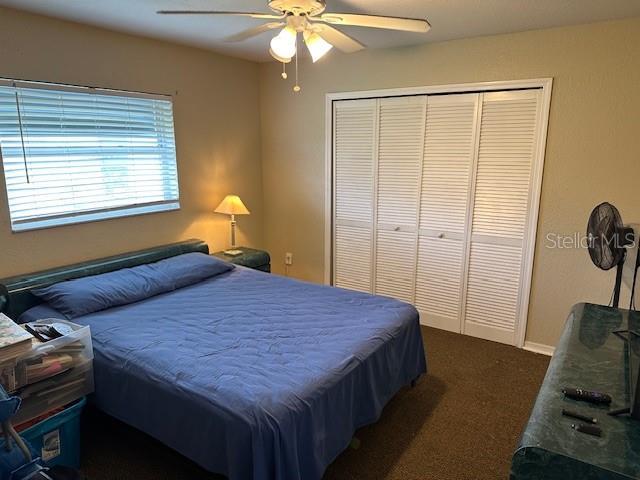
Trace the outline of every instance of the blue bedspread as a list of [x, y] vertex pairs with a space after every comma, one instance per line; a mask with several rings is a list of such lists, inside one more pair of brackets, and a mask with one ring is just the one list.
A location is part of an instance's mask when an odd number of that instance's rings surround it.
[[427, 371], [417, 311], [409, 304], [385, 298], [302, 282], [241, 268], [229, 272], [178, 290], [132, 304], [76, 318], [74, 322], [91, 326], [95, 352], [95, 403], [105, 412], [155, 437], [212, 472], [222, 473], [233, 479], [320, 479], [328, 465], [347, 447], [356, 428], [377, 421], [384, 406], [399, 389]]

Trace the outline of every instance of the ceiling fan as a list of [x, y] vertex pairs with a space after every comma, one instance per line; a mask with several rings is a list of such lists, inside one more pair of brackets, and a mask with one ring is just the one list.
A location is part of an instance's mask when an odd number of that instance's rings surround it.
[[286, 66], [295, 56], [296, 62], [296, 78], [295, 93], [300, 91], [297, 78], [298, 44], [298, 33], [302, 37], [314, 63], [325, 55], [334, 47], [346, 53], [352, 53], [366, 48], [363, 44], [337, 29], [332, 25], [344, 25], [394, 30], [419, 33], [426, 33], [430, 28], [430, 24], [422, 19], [341, 13], [325, 13], [327, 0], [269, 0], [268, 5], [274, 14], [260, 13], [195, 10], [161, 10], [156, 13], [174, 15], [224, 15], [246, 17], [270, 21], [227, 38], [227, 41], [236, 42], [245, 40], [271, 30], [282, 29], [271, 41], [269, 53], [277, 60], [283, 63], [283, 78], [287, 79]]

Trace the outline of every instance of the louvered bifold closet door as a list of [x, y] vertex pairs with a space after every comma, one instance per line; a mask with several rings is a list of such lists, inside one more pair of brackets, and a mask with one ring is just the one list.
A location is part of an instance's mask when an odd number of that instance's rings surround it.
[[337, 101], [334, 105], [334, 140], [335, 182], [334, 263], [334, 286], [372, 293], [373, 255], [374, 175], [377, 135], [377, 100], [372, 100]]
[[420, 312], [422, 323], [455, 332], [461, 332], [461, 316], [463, 277], [470, 190], [476, 139], [478, 104], [479, 94], [455, 94], [428, 97], [421, 195], [415, 303]]
[[379, 100], [379, 135], [377, 177], [377, 196], [375, 284], [375, 293], [390, 296], [413, 303], [414, 299], [417, 239], [417, 231], [425, 124], [427, 97], [405, 97]]
[[540, 90], [527, 90], [522, 91], [483, 93], [480, 135], [475, 184], [472, 227], [466, 293], [464, 330], [466, 334], [510, 344], [516, 344], [516, 325], [525, 305], [520, 305], [521, 284], [523, 279], [523, 251], [527, 234], [528, 215], [532, 184], [532, 171], [536, 147], [540, 97]]

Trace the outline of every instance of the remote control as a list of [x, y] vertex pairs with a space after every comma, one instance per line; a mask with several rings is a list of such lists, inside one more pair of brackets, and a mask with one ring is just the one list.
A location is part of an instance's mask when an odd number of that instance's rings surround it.
[[578, 388], [564, 388], [562, 391], [566, 397], [578, 400], [584, 401], [595, 404], [607, 405], [612, 402], [612, 398], [607, 394], [599, 392], [583, 390]]
[[590, 416], [584, 415], [580, 413], [571, 410], [563, 409], [562, 410], [562, 415], [568, 417], [574, 418], [585, 422], [591, 424], [595, 424], [598, 422], [597, 418]]
[[589, 425], [583, 424], [577, 425], [573, 424], [572, 428], [582, 433], [584, 433], [590, 435], [600, 437], [602, 436], [602, 431], [600, 427], [593, 425]]

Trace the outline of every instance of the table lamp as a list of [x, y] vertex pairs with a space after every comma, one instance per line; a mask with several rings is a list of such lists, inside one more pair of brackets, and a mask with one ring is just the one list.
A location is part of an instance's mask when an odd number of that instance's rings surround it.
[[223, 251], [226, 255], [235, 256], [242, 254], [241, 250], [236, 249], [235, 229], [236, 227], [235, 215], [246, 215], [250, 214], [249, 210], [245, 206], [240, 198], [236, 195], [227, 195], [214, 211], [218, 213], [226, 214], [231, 216], [231, 249]]

